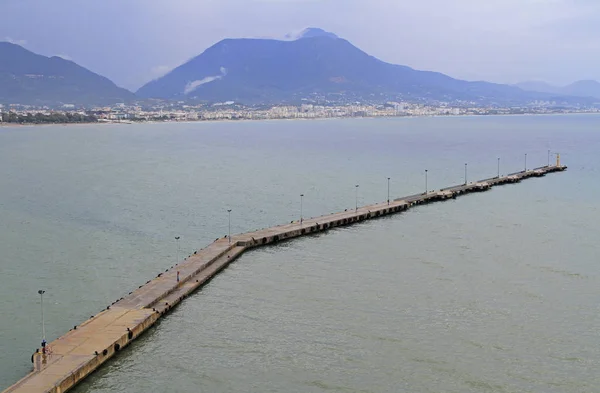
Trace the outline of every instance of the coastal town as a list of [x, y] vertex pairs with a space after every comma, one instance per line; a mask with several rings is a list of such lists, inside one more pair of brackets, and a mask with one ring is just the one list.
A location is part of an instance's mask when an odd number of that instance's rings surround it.
[[175, 121], [259, 120], [284, 119], [298, 119], [398, 117], [484, 115], [582, 113], [600, 113], [600, 108], [561, 107], [542, 102], [524, 107], [489, 107], [441, 104], [436, 105], [401, 102], [388, 102], [384, 104], [313, 104], [269, 106], [247, 106], [231, 102], [211, 104], [189, 105], [182, 103], [172, 103], [156, 105], [136, 105], [116, 104], [112, 106], [87, 108], [65, 105], [59, 108], [39, 107], [24, 105], [0, 105], [0, 124], [87, 123], [121, 123]]

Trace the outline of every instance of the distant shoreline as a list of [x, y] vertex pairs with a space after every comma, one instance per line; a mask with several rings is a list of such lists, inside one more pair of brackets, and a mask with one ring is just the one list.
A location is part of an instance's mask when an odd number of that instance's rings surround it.
[[600, 112], [565, 112], [563, 113], [525, 113], [503, 114], [475, 114], [453, 115], [417, 115], [395, 116], [369, 116], [353, 117], [349, 116], [329, 117], [299, 118], [284, 118], [262, 119], [219, 119], [191, 120], [173, 121], [169, 120], [163, 121], [159, 120], [116, 122], [107, 122], [103, 121], [99, 122], [61, 123], [45, 123], [41, 124], [31, 123], [12, 123], [0, 122], [0, 128], [8, 128], [61, 126], [79, 126], [102, 125], [131, 125], [154, 124], [183, 124], [204, 123], [227, 122], [247, 122], [270, 121], [301, 121], [324, 120], [357, 119], [393, 119], [436, 118], [485, 117], [525, 116], [551, 116], [574, 115], [600, 115]]
[[16, 128], [27, 127], [35, 127], [58, 126], [73, 126], [92, 125], [115, 124], [120, 124], [118, 123], [92, 122], [70, 123], [45, 123], [41, 124], [31, 123], [10, 123], [0, 122], [0, 128], [4, 127], [7, 128], [12, 127]]

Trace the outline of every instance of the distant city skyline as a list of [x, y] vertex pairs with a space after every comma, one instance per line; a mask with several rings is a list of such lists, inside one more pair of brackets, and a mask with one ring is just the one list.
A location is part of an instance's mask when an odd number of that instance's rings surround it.
[[577, 80], [590, 79], [600, 80], [600, 2], [593, 0], [435, 0], [406, 1], [386, 0], [208, 0], [201, 1], [175, 0], [168, 2], [156, 0], [106, 0], [102, 2], [83, 2], [76, 0], [55, 0], [48, 2], [29, 0], [4, 0], [0, 40], [14, 42], [40, 54], [62, 56], [109, 78], [119, 85], [133, 90], [195, 56], [222, 39], [246, 37], [282, 38], [288, 33], [308, 27], [322, 28], [350, 41], [366, 52], [386, 62], [407, 65], [416, 69], [438, 71], [460, 79], [510, 83], [537, 80], [556, 85], [566, 85]]

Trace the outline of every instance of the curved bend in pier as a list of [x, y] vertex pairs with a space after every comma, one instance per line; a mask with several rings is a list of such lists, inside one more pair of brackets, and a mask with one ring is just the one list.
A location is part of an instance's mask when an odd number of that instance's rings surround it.
[[[487, 190], [494, 186], [518, 182], [526, 178], [543, 176], [548, 173], [566, 170], [566, 166], [555, 165], [488, 179], [397, 199], [389, 203], [376, 204], [338, 213], [234, 236], [230, 241], [226, 238], [219, 239], [206, 248], [196, 252], [174, 268], [167, 270], [129, 294], [115, 302], [106, 309], [50, 343], [48, 354], [37, 352], [32, 355], [33, 371], [3, 392], [41, 392], [60, 393], [70, 389], [145, 331], [175, 306], [248, 249], [363, 221], [404, 211], [415, 205], [455, 198], [459, 195]], [[177, 282], [177, 271], [181, 281]]]

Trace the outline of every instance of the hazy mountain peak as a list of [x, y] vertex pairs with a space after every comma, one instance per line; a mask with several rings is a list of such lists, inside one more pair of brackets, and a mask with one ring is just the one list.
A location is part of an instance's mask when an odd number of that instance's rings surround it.
[[594, 80], [580, 80], [566, 86], [562, 86], [562, 87], [551, 85], [547, 83], [539, 81], [533, 81], [518, 83], [517, 86], [523, 90], [556, 94], [560, 94], [583, 97], [591, 97], [600, 98], [600, 83]]
[[581, 80], [573, 83], [565, 87], [564, 88], [565, 93], [576, 96], [600, 98], [600, 83], [594, 80]]
[[599, 83], [598, 81], [589, 79], [590, 80], [580, 80], [573, 83], [569, 86], [579, 86], [577, 85], [586, 86], [596, 86], [600, 85], [600, 81]]
[[534, 80], [530, 81], [522, 82], [516, 84], [516, 86], [526, 91], [530, 91], [548, 93], [559, 93], [561, 88], [539, 80]]
[[335, 39], [340, 38], [333, 33], [324, 30], [320, 28], [309, 27], [302, 30], [298, 32], [294, 32], [286, 34], [285, 39], [288, 40], [297, 40], [305, 38], [326, 37]]
[[349, 42], [321, 29], [309, 28], [283, 40], [267, 39], [224, 39], [166, 75], [143, 86], [137, 92], [141, 97], [152, 98], [217, 102], [232, 101], [246, 103], [266, 103], [299, 102], [310, 97], [328, 97], [336, 101], [421, 99], [451, 101], [524, 102], [533, 97], [537, 98], [546, 96], [527, 93], [515, 87], [481, 82], [460, 81], [439, 73], [420, 71], [404, 66], [389, 64], [372, 57]]
[[48, 57], [36, 54], [18, 45], [6, 42], [0, 42], [0, 103], [17, 104], [51, 105], [65, 103], [89, 104], [121, 102], [135, 98], [132, 93], [118, 87], [111, 81], [80, 66], [73, 62], [56, 56]]

